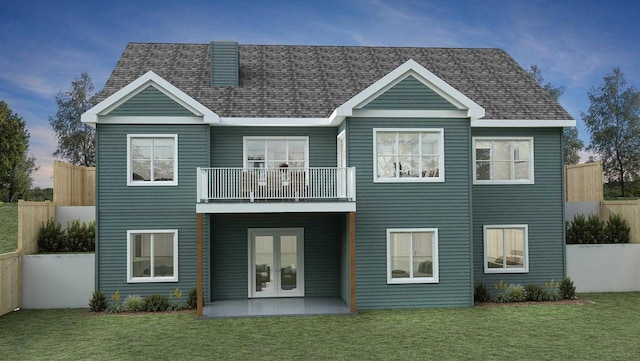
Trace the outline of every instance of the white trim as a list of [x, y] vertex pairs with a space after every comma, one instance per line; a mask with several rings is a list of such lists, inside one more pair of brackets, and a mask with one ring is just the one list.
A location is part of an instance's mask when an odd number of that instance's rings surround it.
[[104, 115], [136, 94], [145, 89], [149, 86], [153, 86], [198, 116], [202, 116], [204, 123], [219, 123], [219, 116], [197, 101], [158, 75], [151, 71], [149, 71], [102, 101], [90, 109], [81, 116], [81, 122], [93, 125], [100, 122], [99, 118]]
[[329, 118], [289, 118], [275, 117], [271, 118], [267, 117], [257, 117], [253, 118], [247, 117], [221, 117], [220, 122], [212, 125], [221, 126], [258, 126], [273, 127], [294, 126], [298, 127], [313, 126], [336, 126], [329, 123]]
[[[438, 228], [387, 228], [386, 232], [387, 240], [386, 244], [387, 252], [387, 284], [404, 284], [427, 283], [439, 283], [439, 273], [438, 250]], [[433, 277], [414, 277], [410, 276], [409, 278], [392, 278], [391, 255], [391, 233], [417, 233], [419, 232], [428, 233], [433, 233], [432, 244], [432, 267]], [[410, 260], [410, 273], [413, 273], [413, 266]], [[412, 252], [409, 258], [412, 259]], [[413, 249], [413, 244], [411, 244], [411, 248]]]
[[227, 202], [225, 203], [196, 203], [196, 213], [218, 214], [235, 213], [239, 214], [252, 213], [305, 213], [316, 212], [320, 213], [331, 212], [356, 212], [356, 202], [258, 202], [248, 203], [250, 202], [234, 203]]
[[[126, 182], [127, 186], [178, 186], [178, 134], [138, 134], [132, 133], [127, 135], [127, 167]], [[174, 138], [174, 148], [173, 181], [132, 181], [131, 141], [134, 138], [147, 138], [151, 139], [158, 138]], [[153, 168], [151, 168], [151, 173], [153, 173]]]
[[576, 126], [576, 121], [572, 119], [562, 120], [538, 120], [516, 119], [478, 119], [478, 120], [471, 122], [471, 127], [498, 127], [502, 128], [507, 127], [518, 128], [525, 127], [523, 128], [548, 127], [571, 127]]
[[[304, 263], [304, 228], [300, 227], [291, 227], [287, 228], [247, 228], [248, 252], [248, 298], [277, 297], [304, 297], [305, 293], [304, 272], [305, 274]], [[297, 269], [296, 276], [296, 291], [288, 292], [285, 290], [275, 289], [273, 294], [259, 295], [254, 292], [254, 288], [256, 284], [254, 264], [256, 265], [254, 237], [264, 235], [273, 236], [274, 240], [284, 235], [290, 235], [294, 233], [297, 237], [296, 252]], [[280, 253], [276, 254], [276, 250], [280, 250], [281, 244], [277, 246], [274, 244], [273, 250], [274, 254], [274, 262], [273, 267], [279, 266], [283, 266], [280, 259]], [[278, 278], [280, 274], [276, 268], [274, 271], [274, 279]], [[280, 282], [274, 281], [272, 285], [277, 286]]]
[[347, 117], [353, 116], [354, 109], [360, 108], [373, 99], [409, 75], [413, 76], [424, 84], [459, 108], [467, 111], [467, 116], [473, 121], [483, 117], [485, 113], [484, 108], [479, 105], [412, 59], [410, 59], [338, 107], [329, 118], [332, 124], [338, 124]]
[[[483, 225], [483, 253], [484, 273], [528, 273], [529, 269], [528, 236], [528, 224], [518, 224], [514, 225]], [[524, 230], [523, 261], [523, 268], [488, 268], [487, 263], [487, 229], [520, 229]], [[503, 236], [503, 252], [506, 252], [506, 248], [504, 244], [505, 241]]]
[[[373, 128], [373, 183], [389, 183], [436, 182], [445, 182], [445, 163], [444, 140], [444, 128]], [[404, 132], [410, 132], [439, 133], [439, 162], [438, 177], [406, 177], [379, 178], [377, 170], [377, 132], [395, 132], [399, 133]]]
[[[154, 230], [127, 230], [127, 283], [146, 283], [169, 282], [178, 282], [178, 229], [156, 229]], [[132, 273], [132, 254], [133, 250], [131, 246], [132, 242], [131, 234], [173, 234], [173, 277], [134, 277]], [[153, 262], [153, 246], [151, 246], [151, 255], [150, 253], [151, 262]], [[153, 270], [150, 263], [150, 275]]]
[[392, 110], [370, 109], [362, 109], [360, 110], [354, 110], [351, 117], [356, 118], [360, 117], [381, 118], [467, 118], [466, 111], [462, 110]]
[[[243, 136], [243, 168], [249, 169], [247, 162], [247, 140], [263, 140], [267, 141], [272, 140], [287, 140], [285, 141], [294, 140], [305, 140], [305, 153], [304, 168], [309, 168], [309, 136]], [[267, 152], [265, 152], [265, 169], [267, 164]], [[288, 156], [288, 147], [287, 149], [287, 158]], [[265, 145], [266, 148], [266, 142]]]
[[100, 124], [175, 124], [179, 125], [188, 124], [202, 124], [202, 118], [197, 116], [190, 117], [186, 116], [174, 117], [176, 116], [105, 116], [100, 118]]
[[[534, 172], [535, 166], [534, 141], [534, 137], [508, 137], [500, 136], [496, 137], [486, 136], [480, 136], [476, 137], [472, 137], [472, 151], [473, 185], [503, 185], [526, 184], [526, 185], [535, 184], [535, 176]], [[529, 149], [530, 153], [529, 168], [530, 179], [526, 180], [477, 180], [476, 155], [476, 141], [528, 141], [530, 145]], [[492, 178], [493, 176], [493, 164], [491, 166]], [[492, 162], [493, 162], [493, 149], [492, 151]], [[512, 159], [511, 164], [515, 161]]]

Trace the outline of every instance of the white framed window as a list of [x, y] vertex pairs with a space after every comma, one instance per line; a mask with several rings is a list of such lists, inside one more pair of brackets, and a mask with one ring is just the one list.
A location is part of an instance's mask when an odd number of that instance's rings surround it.
[[439, 283], [438, 251], [438, 229], [434, 228], [391, 228], [387, 230], [387, 284], [394, 284], [419, 283]]
[[277, 137], [265, 137], [245, 136], [243, 139], [243, 150], [244, 168], [249, 169], [274, 169], [282, 167], [297, 168], [308, 168], [309, 138], [305, 136]]
[[133, 283], [160, 282], [178, 282], [178, 230], [127, 230], [127, 283]]
[[505, 138], [499, 137], [473, 137], [474, 184], [534, 184], [534, 141], [532, 137]]
[[127, 186], [161, 186], [165, 185], [174, 186], [178, 184], [178, 138], [177, 134], [127, 134]]
[[528, 225], [484, 225], [484, 273], [528, 273]]
[[374, 150], [373, 169], [374, 182], [444, 182], [444, 128], [373, 128], [373, 146]]

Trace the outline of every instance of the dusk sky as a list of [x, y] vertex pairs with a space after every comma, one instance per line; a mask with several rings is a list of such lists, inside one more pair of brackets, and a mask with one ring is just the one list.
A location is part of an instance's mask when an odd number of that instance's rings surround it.
[[587, 93], [592, 87], [602, 85], [604, 75], [620, 66], [629, 85], [640, 88], [640, 27], [637, 23], [640, 12], [640, 2], [630, 1], [387, 1], [380, 0], [308, 1], [128, 1], [120, 3], [109, 1], [25, 1], [6, 2], [2, 6], [3, 20], [0, 24], [0, 99], [6, 101], [11, 109], [26, 120], [30, 135], [30, 151], [36, 156], [40, 169], [34, 176], [34, 186], [52, 187], [53, 154], [57, 145], [47, 118], [57, 112], [55, 97], [58, 92], [69, 89], [73, 79], [86, 71], [93, 80], [97, 91], [101, 89], [128, 42], [163, 42], [208, 43], [213, 40], [232, 40], [247, 44], [451, 47], [504, 48], [524, 69], [535, 63], [542, 69], [545, 81], [566, 88], [560, 102], [577, 121], [580, 137], [588, 143], [589, 136], [581, 119], [581, 112], [587, 112], [589, 105]]

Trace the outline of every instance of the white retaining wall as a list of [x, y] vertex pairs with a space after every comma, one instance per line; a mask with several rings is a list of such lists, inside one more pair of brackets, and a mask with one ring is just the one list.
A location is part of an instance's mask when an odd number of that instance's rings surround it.
[[78, 219], [81, 223], [90, 221], [95, 220], [95, 206], [56, 206], [56, 210], [55, 217], [57, 222], [61, 224], [62, 229], [66, 229], [67, 225], [70, 221]]
[[95, 288], [95, 254], [60, 254], [26, 255], [22, 257], [22, 308], [27, 309], [68, 308], [86, 308]]
[[577, 292], [611, 292], [640, 291], [640, 244], [596, 244], [592, 245], [566, 245], [566, 273], [574, 282]]

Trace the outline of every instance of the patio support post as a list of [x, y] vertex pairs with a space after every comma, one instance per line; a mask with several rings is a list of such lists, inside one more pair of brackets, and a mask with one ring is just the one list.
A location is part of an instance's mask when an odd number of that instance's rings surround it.
[[349, 248], [350, 286], [350, 313], [356, 313], [356, 280], [355, 259], [356, 261], [355, 253], [356, 249], [355, 244], [355, 212], [349, 212]]
[[203, 217], [202, 213], [197, 213], [197, 267], [197, 316], [202, 318], [203, 314]]

